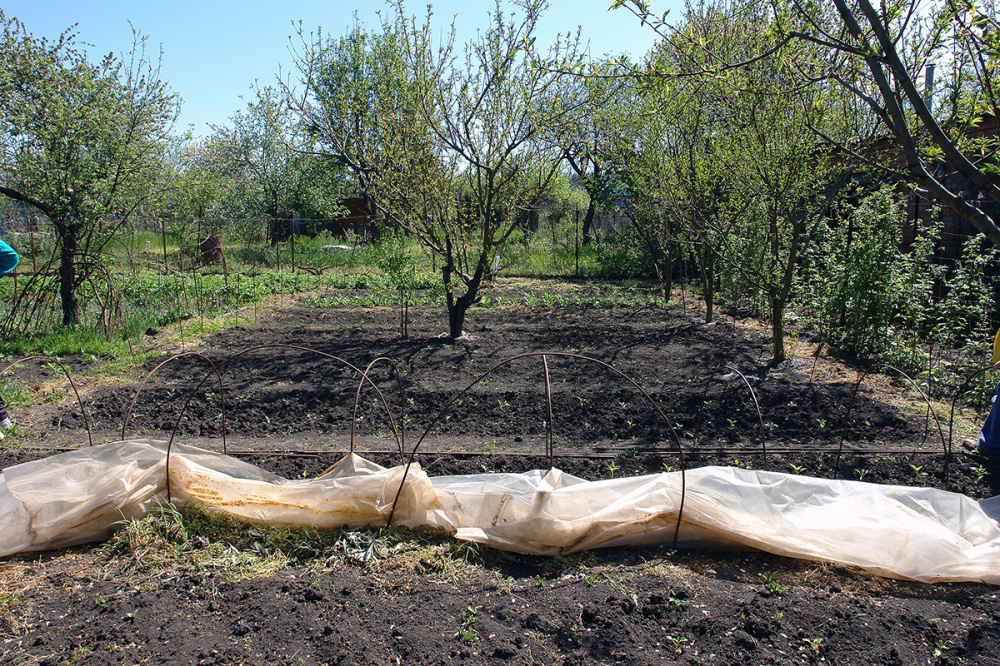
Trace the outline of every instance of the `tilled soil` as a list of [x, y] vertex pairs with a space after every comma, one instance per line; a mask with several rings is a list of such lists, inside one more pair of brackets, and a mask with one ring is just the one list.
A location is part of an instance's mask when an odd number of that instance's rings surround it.
[[[721, 464], [896, 484], [936, 486], [980, 498], [1000, 494], [1000, 464], [962, 452], [946, 458], [936, 422], [926, 422], [922, 403], [884, 378], [868, 377], [856, 391], [858, 372], [825, 357], [796, 359], [771, 368], [766, 333], [732, 320], [706, 325], [676, 311], [585, 308], [542, 310], [514, 306], [470, 313], [467, 339], [451, 342], [439, 338], [443, 312], [421, 308], [411, 311], [410, 338], [400, 338], [396, 310], [298, 307], [214, 335], [196, 352], [163, 365], [137, 398], [126, 435], [168, 437], [190, 395], [177, 435], [185, 441], [220, 450], [224, 420], [228, 450], [287, 477], [314, 475], [339, 458], [354, 438], [356, 448], [383, 465], [395, 464], [419, 442], [418, 459], [430, 475], [546, 468], [550, 422], [555, 467], [591, 479]], [[477, 549], [467, 566], [443, 569], [435, 561], [386, 559], [355, 565], [318, 563], [247, 580], [219, 571], [166, 570], [127, 574], [98, 547], [16, 558], [0, 563], [1, 663], [284, 663], [379, 664], [500, 663], [530, 664], [785, 663], [999, 663], [996, 589], [983, 585], [929, 585], [881, 579], [844, 568], [753, 553], [673, 552], [666, 548], [614, 549], [560, 559], [523, 557]], [[121, 385], [90, 390], [86, 403], [100, 440], [115, 438], [143, 375], [157, 367], [161, 357]], [[68, 404], [23, 414], [42, 446], [81, 445], [82, 414]], [[380, 357], [370, 374], [380, 393], [366, 386], [354, 411], [359, 370]], [[23, 449], [0, 452], [0, 468], [46, 452]], [[404, 424], [405, 439], [398, 443], [391, 424]], [[208, 359], [219, 367], [223, 382], [210, 375]], [[552, 411], [545, 396], [547, 364]]]

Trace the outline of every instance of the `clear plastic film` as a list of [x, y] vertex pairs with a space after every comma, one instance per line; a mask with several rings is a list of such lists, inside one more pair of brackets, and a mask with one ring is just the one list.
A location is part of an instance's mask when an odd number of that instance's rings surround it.
[[[179, 505], [195, 501], [206, 508], [270, 525], [297, 525], [330, 528], [385, 525], [392, 511], [393, 525], [442, 531], [499, 549], [534, 555], [556, 555], [603, 547], [665, 543], [685, 547], [752, 548], [784, 556], [854, 565], [885, 576], [925, 581], [983, 581], [1000, 585], [1000, 497], [977, 502], [963, 495], [933, 489], [871, 484], [723, 467], [706, 467], [686, 471], [681, 525], [676, 525], [683, 490], [680, 472], [589, 482], [558, 471], [429, 477], [418, 466], [385, 468], [351, 454], [316, 478], [289, 480], [223, 454], [175, 444], [170, 456], [170, 497]], [[105, 539], [124, 518], [139, 518], [166, 498], [166, 443], [151, 441], [127, 441], [83, 449], [8, 468], [0, 476], [0, 555], [62, 547]]]

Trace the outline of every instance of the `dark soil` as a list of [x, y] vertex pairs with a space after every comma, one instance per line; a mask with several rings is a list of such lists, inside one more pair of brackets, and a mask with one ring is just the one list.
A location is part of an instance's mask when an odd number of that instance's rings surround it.
[[[397, 311], [300, 307], [213, 336], [198, 352], [165, 364], [138, 397], [127, 435], [168, 437], [189, 395], [194, 395], [177, 429], [182, 440], [221, 450], [223, 392], [228, 450], [290, 478], [317, 474], [348, 450], [353, 418], [357, 448], [381, 464], [397, 464], [400, 456], [384, 406], [388, 402], [394, 423], [406, 423], [404, 446], [409, 453], [428, 427], [417, 457], [430, 475], [547, 468], [547, 422], [553, 423], [555, 466], [582, 477], [595, 478], [721, 464], [896, 484], [936, 486], [979, 498], [1000, 494], [1000, 464], [960, 451], [947, 458], [935, 422], [925, 423], [923, 403], [882, 377], [869, 377], [855, 395], [857, 372], [825, 357], [797, 359], [770, 367], [767, 336], [753, 326], [727, 321], [705, 326], [676, 311], [587, 309], [475, 311], [468, 320], [470, 337], [453, 343], [437, 338], [444, 314], [437, 309], [411, 311], [410, 338], [399, 338]], [[314, 564], [255, 579], [237, 579], [222, 571], [165, 570], [128, 575], [97, 546], [9, 559], [0, 564], [0, 663], [656, 664], [660, 663], [779, 664], [829, 662], [851, 664], [1000, 664], [997, 589], [984, 585], [930, 585], [880, 579], [855, 570], [755, 553], [673, 552], [664, 548], [605, 550], [562, 559], [524, 557], [473, 548], [472, 564], [447, 570], [430, 561], [390, 557], [367, 565]], [[87, 405], [100, 439], [114, 438], [143, 375], [163, 360], [159, 358], [121, 386], [90, 389]], [[81, 413], [67, 404], [17, 416], [34, 425], [41, 447], [83, 443]], [[354, 415], [357, 374], [332, 355], [362, 369], [377, 357], [391, 358], [401, 374], [402, 404], [392, 365], [381, 361], [370, 374], [382, 395], [366, 387]], [[524, 357], [474, 381], [506, 358], [541, 351], [583, 355], [615, 367], [564, 356], [548, 356], [552, 411], [548, 417], [542, 357]], [[211, 360], [218, 365], [244, 348], [289, 344], [252, 351], [220, 366], [225, 386], [212, 377], [197, 391]], [[44, 450], [0, 451], [0, 468], [48, 453]], [[704, 399], [706, 381], [722, 365]]]

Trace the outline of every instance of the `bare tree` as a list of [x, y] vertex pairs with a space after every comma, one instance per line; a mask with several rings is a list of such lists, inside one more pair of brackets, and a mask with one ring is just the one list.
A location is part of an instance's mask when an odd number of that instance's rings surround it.
[[[437, 45], [433, 40], [429, 13], [422, 24], [407, 16], [402, 3], [396, 4], [396, 22], [383, 26], [381, 33], [367, 33], [358, 28], [339, 40], [308, 40], [299, 63], [299, 87], [286, 83], [286, 92], [329, 154], [336, 156], [356, 174], [360, 186], [387, 220], [403, 229], [442, 260], [442, 276], [448, 303], [449, 336], [462, 337], [467, 310], [480, 300], [480, 290], [504, 244], [518, 227], [518, 218], [537, 205], [560, 166], [562, 152], [542, 129], [568, 122], [567, 100], [558, 93], [560, 75], [535, 67], [529, 53], [544, 4], [538, 0], [528, 0], [515, 16], [506, 16], [497, 5], [489, 27], [459, 49], [453, 34]], [[576, 58], [574, 50], [563, 57]]]

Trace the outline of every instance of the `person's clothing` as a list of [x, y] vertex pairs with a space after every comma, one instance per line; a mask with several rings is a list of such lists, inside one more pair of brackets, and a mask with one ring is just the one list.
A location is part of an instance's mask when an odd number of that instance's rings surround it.
[[18, 265], [19, 259], [18, 253], [2, 240], [0, 240], [0, 277], [8, 274]]
[[[4, 241], [0, 240], [0, 277], [12, 272], [19, 262], [19, 255], [8, 245]], [[1, 395], [0, 395], [0, 424], [5, 424], [8, 428], [10, 425], [6, 406]], [[2, 438], [2, 431], [0, 431], [0, 438]]]
[[993, 397], [990, 411], [985, 421], [980, 434], [977, 450], [982, 454], [994, 458], [1000, 458], [1000, 407], [997, 403], [1000, 392], [1000, 385], [997, 386], [997, 395]]

